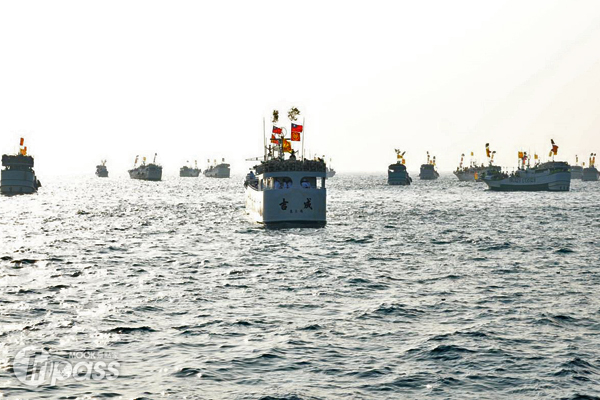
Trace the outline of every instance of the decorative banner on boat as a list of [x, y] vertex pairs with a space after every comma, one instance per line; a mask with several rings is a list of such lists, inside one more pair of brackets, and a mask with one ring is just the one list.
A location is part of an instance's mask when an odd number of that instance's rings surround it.
[[271, 143], [278, 144], [279, 142], [279, 141], [275, 136], [273, 133], [271, 136]]
[[518, 154], [518, 158], [521, 159], [523, 158], [524, 154], [522, 151], [519, 151]]
[[23, 149], [23, 155], [26, 156], [27, 154], [27, 147], [26, 145]]
[[291, 134], [291, 141], [301, 141], [301, 136], [299, 132], [296, 132], [292, 131]]
[[287, 139], [283, 139], [283, 151], [286, 152], [292, 152], [292, 149], [291, 142], [286, 140]]
[[24, 144], [24, 138], [20, 138], [20, 146], [23, 146]]
[[551, 139], [552, 148], [550, 152], [549, 156], [556, 155], [557, 155], [558, 150], [558, 146], [555, 143], [553, 139]]
[[273, 125], [272, 133], [277, 134], [282, 134], [282, 128], [274, 126]]

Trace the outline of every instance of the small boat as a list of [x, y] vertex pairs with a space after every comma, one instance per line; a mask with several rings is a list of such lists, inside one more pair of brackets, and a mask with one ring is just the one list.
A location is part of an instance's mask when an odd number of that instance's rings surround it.
[[395, 149], [397, 156], [397, 163], [388, 165], [388, 185], [410, 185], [412, 181], [406, 169], [404, 156], [405, 152]]
[[593, 154], [590, 154], [589, 162], [589, 166], [587, 168], [583, 168], [582, 173], [582, 181], [598, 181], [600, 177], [599, 173], [595, 166], [595, 161], [596, 153], [591, 153]]
[[439, 178], [439, 173], [435, 170], [436, 160], [436, 156], [430, 157], [429, 151], [427, 154], [427, 163], [421, 165], [420, 170], [419, 178], [422, 180], [434, 180]]
[[184, 166], [180, 168], [180, 177], [197, 177], [199, 176], [201, 171], [197, 166], [197, 161], [195, 161], [195, 165], [193, 168], [190, 166]]
[[[215, 160], [213, 165], [206, 168], [204, 172], [204, 176], [214, 178], [230, 178], [230, 164], [225, 163], [225, 159], [223, 158], [221, 163], [217, 164]], [[210, 160], [207, 161], [210, 163]]]
[[33, 169], [34, 165], [34, 158], [27, 154], [27, 148], [24, 144], [24, 139], [21, 137], [19, 153], [15, 155], [2, 155], [2, 166], [5, 168], [1, 171], [0, 182], [0, 192], [5, 195], [24, 194], [36, 193], [41, 184], [37, 178]]
[[576, 154], [576, 161], [575, 165], [571, 165], [570, 167], [571, 175], [571, 179], [582, 179], [583, 171], [583, 166], [579, 165], [578, 157]]
[[97, 165], [96, 168], [96, 176], [101, 177], [108, 177], [108, 171], [106, 165], [106, 160], [102, 160], [100, 165]]
[[138, 161], [138, 157], [137, 155], [134, 164], [134, 168], [128, 171], [131, 179], [145, 180], [152, 181], [160, 181], [162, 178], [162, 166], [156, 164], [156, 158], [157, 154], [155, 153], [153, 162], [149, 164], [146, 164], [146, 157], [144, 157], [141, 165], [136, 167]]
[[473, 161], [474, 152], [471, 152], [471, 161], [469, 167], [463, 165], [465, 154], [461, 154], [461, 160], [458, 168], [454, 171], [454, 175], [461, 181], [469, 181], [482, 182], [483, 176], [487, 174], [488, 175], [496, 173], [501, 173], [501, 167], [493, 165], [496, 152], [491, 150], [488, 143], [486, 143], [486, 155], [488, 160], [488, 164], [486, 167], [484, 164], [478, 165]]

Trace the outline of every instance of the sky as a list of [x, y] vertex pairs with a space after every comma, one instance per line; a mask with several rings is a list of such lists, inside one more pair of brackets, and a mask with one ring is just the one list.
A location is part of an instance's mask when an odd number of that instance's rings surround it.
[[19, 138], [24, 136], [30, 153], [36, 157], [36, 175], [93, 174], [100, 159], [106, 159], [111, 176], [126, 175], [137, 154], [151, 159], [155, 153], [166, 174], [174, 174], [188, 161], [196, 160], [203, 169], [210, 160], [225, 158], [235, 173], [244, 173], [252, 164], [244, 159], [263, 155], [263, 117], [268, 131], [272, 109], [280, 109], [282, 124], [291, 105], [300, 108], [305, 122], [305, 149], [312, 154], [324, 155], [338, 172], [387, 172], [387, 165], [395, 161], [394, 148], [403, 150], [410, 171], [426, 161], [426, 152], [436, 155], [440, 171], [455, 170], [461, 154], [473, 152], [483, 162], [486, 142], [497, 152], [497, 164], [513, 169], [519, 149], [547, 156], [552, 138], [559, 144], [559, 159], [573, 162], [577, 153], [582, 161], [600, 148], [600, 1], [311, 1], [52, 1], [0, 1], [0, 153], [16, 153]]

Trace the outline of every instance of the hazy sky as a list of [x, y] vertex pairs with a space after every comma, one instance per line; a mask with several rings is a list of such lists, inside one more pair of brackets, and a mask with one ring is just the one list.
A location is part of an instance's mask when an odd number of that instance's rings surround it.
[[262, 120], [277, 106], [283, 115], [290, 105], [297, 105], [306, 117], [306, 149], [331, 157], [337, 171], [384, 171], [395, 158], [394, 148], [404, 149], [410, 171], [425, 161], [427, 149], [437, 156], [440, 170], [453, 170], [463, 153], [474, 151], [483, 160], [485, 142], [490, 142], [502, 166], [513, 167], [518, 149], [536, 150], [547, 157], [552, 137], [560, 147], [559, 158], [570, 161], [600, 151], [600, 1], [322, 1], [75, 1], [6, 1], [0, 2], [0, 153], [16, 151], [19, 136], [25, 136], [39, 176], [66, 173], [91, 173], [100, 159], [107, 158], [110, 173], [125, 175], [136, 154], [151, 157], [156, 151], [166, 173], [175, 173], [185, 161], [197, 159], [203, 168], [207, 158], [226, 158], [237, 173], [252, 165], [242, 160], [262, 154]]

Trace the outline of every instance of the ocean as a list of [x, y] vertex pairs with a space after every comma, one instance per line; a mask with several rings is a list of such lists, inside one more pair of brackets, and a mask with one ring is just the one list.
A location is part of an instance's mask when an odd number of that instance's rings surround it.
[[487, 191], [485, 184], [459, 182], [449, 173], [434, 181], [414, 181], [410, 187], [388, 186], [384, 174], [339, 174], [328, 180], [328, 222], [326, 228], [266, 230], [245, 217], [242, 175], [226, 179], [164, 177], [162, 182], [135, 181], [123, 176], [105, 179], [86, 177], [41, 178], [43, 186], [36, 195], [0, 197], [0, 399], [90, 399], [95, 398], [164, 399], [600, 399], [600, 182], [573, 181], [570, 193], [499, 193]]

